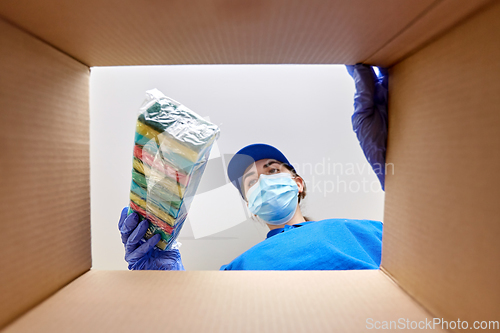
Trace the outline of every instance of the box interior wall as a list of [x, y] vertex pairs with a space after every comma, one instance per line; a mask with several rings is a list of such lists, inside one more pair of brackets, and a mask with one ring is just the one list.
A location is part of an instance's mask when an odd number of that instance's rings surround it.
[[[411, 1], [400, 7], [397, 1], [386, 0], [386, 7], [363, 1], [332, 1], [326, 10], [317, 1], [304, 8], [296, 2], [288, 7], [280, 1], [260, 2], [260, 6], [226, 4], [218, 0], [195, 5], [174, 4], [181, 14], [169, 23], [154, 15], [155, 7], [139, 6], [128, 0], [118, 7], [111, 0], [100, 7], [96, 0], [63, 5], [57, 0], [42, 3], [27, 1], [4, 1], [0, 6], [1, 132], [5, 149], [1, 160], [2, 180], [2, 225], [0, 293], [0, 326], [11, 332], [36, 328], [40, 331], [53, 331], [55, 327], [76, 331], [101, 331], [144, 324], [144, 316], [150, 312], [161, 318], [160, 304], [144, 291], [155, 285], [179, 301], [170, 308], [180, 318], [171, 324], [181, 329], [183, 316], [201, 316], [207, 312], [205, 331], [233, 331], [248, 327], [264, 331], [301, 330], [310, 313], [318, 330], [340, 329], [344, 331], [365, 329], [365, 318], [420, 318], [442, 317], [448, 320], [493, 320], [500, 311], [500, 290], [498, 286], [500, 246], [495, 238], [500, 232], [498, 221], [500, 124], [499, 101], [500, 3], [493, 1]], [[395, 164], [395, 173], [387, 175], [382, 271], [330, 272], [163, 272], [110, 272], [91, 271], [89, 160], [89, 66], [194, 63], [353, 63], [367, 61], [390, 68], [389, 136], [387, 162]], [[178, 36], [172, 33], [184, 20], [195, 20], [201, 25], [187, 28]], [[281, 281], [282, 288], [271, 290], [260, 287], [266, 279]], [[191, 329], [201, 329], [195, 321], [184, 324]], [[214, 320], [224, 312], [231, 314], [226, 320]], [[297, 287], [309, 283], [309, 294]], [[278, 309], [277, 316], [268, 316], [269, 309]], [[261, 323], [249, 321], [251, 316], [264, 319]], [[302, 306], [295, 310], [286, 305], [291, 302]], [[389, 16], [395, 19], [382, 22], [376, 18]], [[163, 40], [155, 39], [159, 31], [164, 31]], [[293, 36], [304, 42], [299, 49]], [[168, 50], [169, 45], [177, 45], [176, 51]], [[136, 15], [152, 19], [138, 21]], [[337, 12], [348, 13], [344, 20]], [[137, 310], [143, 317], [133, 317]]]

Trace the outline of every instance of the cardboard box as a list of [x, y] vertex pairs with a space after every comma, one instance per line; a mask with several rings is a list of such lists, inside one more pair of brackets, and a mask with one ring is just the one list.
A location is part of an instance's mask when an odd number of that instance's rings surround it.
[[[8, 0], [0, 2], [0, 131], [4, 149], [1, 158], [2, 214], [0, 252], [0, 326], [7, 332], [124, 332], [144, 330], [220, 332], [363, 331], [390, 321], [420, 324], [433, 318], [469, 324], [500, 320], [500, 172], [500, 2], [483, 0], [421, 0], [251, 1], [201, 0], [160, 2], [115, 1]], [[352, 63], [365, 62], [390, 68], [389, 130], [387, 162], [395, 164], [395, 173], [387, 175], [382, 264], [379, 271], [213, 272], [209, 271], [163, 272], [96, 271], [91, 269], [90, 224], [88, 83], [90, 66], [174, 64], [323, 63]]]

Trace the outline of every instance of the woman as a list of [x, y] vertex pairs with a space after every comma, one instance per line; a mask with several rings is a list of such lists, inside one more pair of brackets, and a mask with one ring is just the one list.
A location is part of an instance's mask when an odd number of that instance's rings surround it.
[[[306, 195], [306, 184], [286, 158], [278, 149], [266, 144], [252, 144], [239, 150], [230, 161], [227, 172], [230, 180], [239, 191], [251, 212], [267, 223], [270, 230], [266, 239], [251, 248], [228, 264], [222, 266], [220, 270], [327, 270], [376, 269], [380, 266], [382, 231], [382, 223], [377, 221], [363, 220], [331, 219], [319, 221], [311, 221], [302, 215], [299, 203]], [[353, 124], [363, 149], [370, 163], [385, 161], [386, 106], [376, 102], [382, 100], [386, 104], [387, 80], [386, 74], [378, 83], [371, 67], [364, 65], [347, 67], [356, 82], [355, 111], [353, 118]], [[148, 228], [148, 221], [138, 222], [138, 216], [134, 213], [127, 217], [127, 208], [123, 208], [119, 223], [119, 227], [126, 252], [125, 258], [129, 264], [129, 269], [184, 270], [178, 249], [162, 251], [155, 247], [161, 235], [155, 235], [146, 241], [142, 240]], [[383, 175], [377, 174], [383, 187]]]
[[[267, 223], [270, 230], [266, 239], [248, 250], [228, 264], [222, 266], [220, 270], [320, 270], [377, 269], [380, 264], [382, 229], [382, 222], [363, 220], [329, 219], [315, 222], [309, 221], [302, 214], [299, 204], [306, 194], [306, 186], [304, 180], [298, 175], [285, 156], [277, 148], [264, 144], [254, 144], [242, 148], [231, 160], [228, 166], [228, 174], [231, 181], [238, 190], [252, 213]], [[148, 225], [146, 220], [138, 225], [138, 218], [135, 213], [126, 217], [127, 210], [125, 207], [120, 220], [120, 229], [126, 249], [126, 259], [129, 263], [129, 269], [173, 269], [184, 270], [178, 248], [164, 252], [154, 246], [159, 240], [160, 235], [156, 235], [141, 245], [140, 242], [146, 232]]]

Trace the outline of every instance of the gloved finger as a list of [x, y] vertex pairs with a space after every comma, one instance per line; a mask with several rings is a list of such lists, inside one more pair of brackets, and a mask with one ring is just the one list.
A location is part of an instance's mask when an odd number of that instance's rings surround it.
[[123, 224], [127, 216], [128, 211], [128, 207], [124, 207], [121, 212], [120, 219], [118, 225], [119, 230], [121, 230]]
[[388, 69], [383, 67], [378, 67], [380, 73], [379, 78], [383, 80], [387, 78], [388, 76]]
[[348, 72], [351, 77], [353, 76], [355, 66], [353, 65], [346, 65], [346, 68]]
[[126, 254], [125, 258], [127, 262], [131, 263], [136, 261], [142, 258], [160, 241], [161, 237], [159, 234], [155, 234], [157, 235], [154, 235], [149, 239], [133, 251], [127, 254]]
[[133, 231], [135, 230], [139, 222], [139, 219], [137, 213], [133, 212], [125, 218], [120, 228], [121, 236], [123, 244], [126, 244], [128, 239]]
[[380, 73], [376, 82], [375, 87], [374, 99], [375, 103], [379, 108], [382, 107], [385, 114], [387, 114], [388, 82], [388, 73], [387, 69], [381, 67], [377, 67]]
[[144, 236], [146, 233], [149, 226], [149, 222], [146, 220], [142, 220], [139, 224], [133, 231], [128, 238], [125, 245], [125, 249], [126, 253], [130, 253], [134, 251], [139, 245], [141, 240]]
[[357, 132], [357, 128], [368, 118], [373, 116], [374, 111], [374, 99], [376, 76], [372, 68], [366, 65], [356, 65], [354, 70], [353, 77], [355, 84], [354, 107], [354, 112], [351, 118], [354, 131]]

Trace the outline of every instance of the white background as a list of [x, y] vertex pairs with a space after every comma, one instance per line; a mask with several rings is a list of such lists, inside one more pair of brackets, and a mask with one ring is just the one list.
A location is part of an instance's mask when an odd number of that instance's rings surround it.
[[131, 179], [133, 141], [138, 110], [145, 98], [145, 90], [156, 88], [220, 127], [220, 135], [192, 206], [189, 217], [180, 234], [182, 262], [187, 270], [216, 270], [265, 238], [269, 229], [261, 222], [249, 219], [240, 196], [233, 186], [227, 183], [225, 167], [231, 155], [247, 144], [260, 142], [274, 145], [283, 152], [305, 180], [308, 188], [306, 200], [302, 204], [302, 213], [314, 220], [333, 218], [345, 218], [382, 220], [384, 195], [375, 175], [366, 161], [351, 125], [353, 106], [354, 84], [343, 65], [198, 65], [194, 66], [173, 66], [95, 67], [91, 69], [90, 91], [91, 137], [91, 216], [93, 269], [128, 269], [117, 225], [121, 209], [127, 206]]

